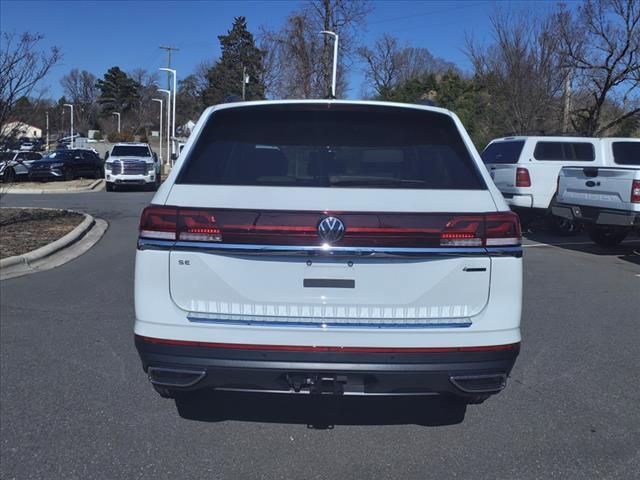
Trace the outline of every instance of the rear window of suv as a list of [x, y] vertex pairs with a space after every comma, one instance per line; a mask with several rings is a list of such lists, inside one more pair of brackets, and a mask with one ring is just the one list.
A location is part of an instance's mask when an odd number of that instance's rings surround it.
[[212, 114], [189, 155], [176, 183], [185, 184], [317, 187], [359, 187], [425, 189], [486, 189], [485, 185], [452, 119], [440, 113], [408, 108], [359, 105], [319, 104], [288, 104], [223, 109]]
[[612, 142], [612, 149], [615, 163], [622, 165], [640, 165], [640, 142]]
[[558, 161], [591, 161], [595, 160], [595, 153], [593, 145], [587, 142], [561, 142], [541, 141], [536, 144], [534, 152], [534, 156], [537, 160]]
[[485, 148], [481, 155], [482, 159], [485, 164], [513, 164], [517, 163], [525, 142], [522, 140], [518, 141], [504, 141], [492, 143]]
[[151, 156], [150, 152], [148, 147], [144, 146], [114, 146], [111, 153], [112, 156], [128, 156], [143, 157], [147, 157]]

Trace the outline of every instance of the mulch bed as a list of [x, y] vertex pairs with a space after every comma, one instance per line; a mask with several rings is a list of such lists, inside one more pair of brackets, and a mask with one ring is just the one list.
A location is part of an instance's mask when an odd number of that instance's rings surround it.
[[84, 220], [84, 216], [80, 214], [56, 210], [9, 208], [0, 208], [0, 258], [4, 258], [23, 254], [44, 246], [60, 238], [70, 232]]

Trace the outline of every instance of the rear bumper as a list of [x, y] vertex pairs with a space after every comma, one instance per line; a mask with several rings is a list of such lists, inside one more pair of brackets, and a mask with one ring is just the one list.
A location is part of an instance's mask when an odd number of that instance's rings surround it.
[[513, 209], [522, 208], [533, 208], [533, 199], [532, 195], [525, 194], [503, 193], [502, 193], [506, 203]]
[[631, 227], [640, 226], [640, 212], [627, 211], [577, 205], [565, 204], [557, 204], [552, 207], [552, 213], [557, 216], [571, 220], [575, 220], [598, 225], [610, 225]]
[[475, 348], [397, 349], [347, 349], [323, 347], [278, 347], [241, 345], [227, 346], [202, 346], [188, 342], [172, 342], [135, 335], [135, 342], [144, 368], [153, 384], [180, 390], [191, 390], [210, 388], [229, 390], [273, 392], [332, 393], [364, 395], [407, 395], [452, 394], [460, 396], [495, 394], [502, 390], [519, 352], [519, 344]]

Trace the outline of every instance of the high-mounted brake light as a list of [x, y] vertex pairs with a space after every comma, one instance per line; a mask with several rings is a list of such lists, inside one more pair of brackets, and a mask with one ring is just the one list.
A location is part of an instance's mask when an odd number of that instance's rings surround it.
[[531, 187], [531, 181], [528, 169], [524, 168], [517, 168], [516, 173], [516, 182], [515, 187]]
[[631, 197], [630, 199], [631, 203], [640, 203], [640, 180], [633, 180], [632, 185], [631, 193]]

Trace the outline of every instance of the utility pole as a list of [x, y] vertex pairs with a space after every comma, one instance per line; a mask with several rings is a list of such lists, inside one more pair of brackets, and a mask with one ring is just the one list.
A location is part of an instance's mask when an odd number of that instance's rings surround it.
[[[167, 53], [167, 69], [171, 69], [171, 61], [172, 51], [179, 51], [179, 48], [168, 46], [161, 46], [158, 48], [165, 50]], [[167, 74], [167, 90], [171, 90], [171, 79], [169, 71]]]
[[564, 101], [563, 124], [563, 133], [565, 134], [568, 132], [570, 116], [571, 101], [572, 89], [572, 77], [573, 73], [570, 69], [566, 77], [565, 81], [564, 90]]
[[49, 112], [47, 109], [46, 114], [46, 149], [48, 152], [49, 148]]

